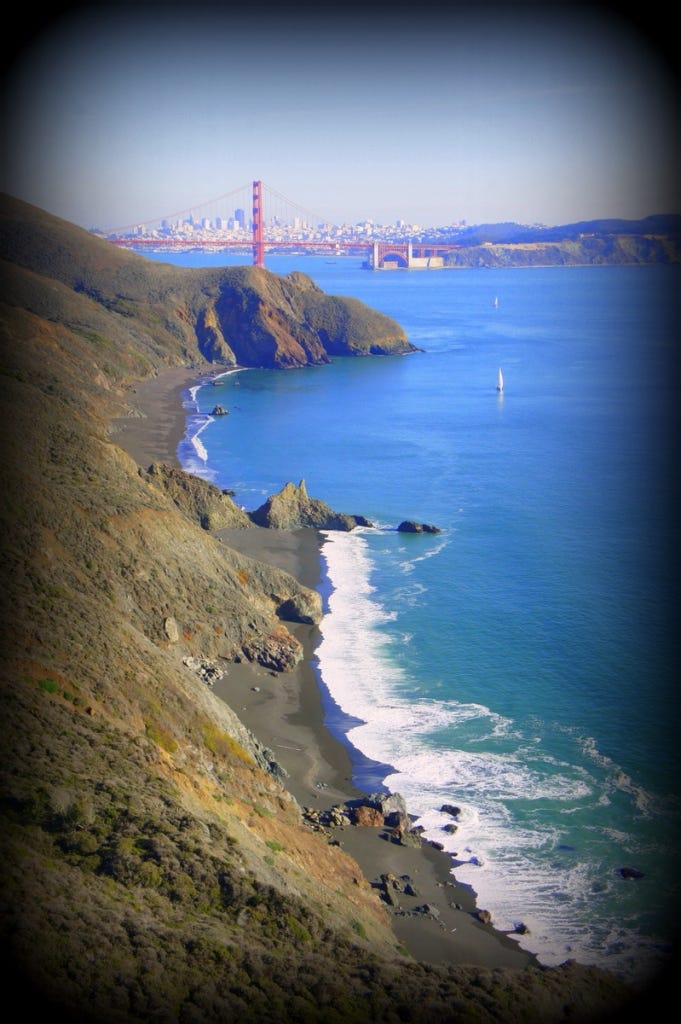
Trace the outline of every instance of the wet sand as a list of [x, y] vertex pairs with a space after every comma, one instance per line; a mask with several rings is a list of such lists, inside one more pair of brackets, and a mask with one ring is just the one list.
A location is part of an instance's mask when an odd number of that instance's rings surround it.
[[[395, 843], [384, 828], [348, 826], [331, 829], [331, 838], [355, 859], [368, 881], [377, 885], [383, 873], [409, 877], [416, 895], [397, 894], [398, 904], [391, 909], [394, 931], [401, 942], [417, 960], [497, 967], [522, 968], [538, 961], [520, 947], [517, 937], [511, 937], [476, 919], [475, 892], [455, 881], [450, 856], [424, 841], [415, 846]], [[277, 760], [287, 773], [286, 786], [302, 807], [322, 811], [363, 795], [353, 782], [353, 763], [349, 746], [327, 728], [321, 690], [314, 666], [314, 653], [319, 634], [315, 626], [292, 627], [305, 649], [305, 658], [293, 671], [281, 675], [253, 665], [230, 665], [223, 679], [214, 686], [214, 693], [229, 704], [255, 736], [273, 751]], [[201, 377], [196, 371], [170, 370], [137, 386], [129, 402], [141, 414], [115, 421], [111, 437], [143, 467], [157, 461], [178, 466], [177, 449], [184, 434], [185, 414], [181, 394]], [[281, 531], [253, 528], [217, 531], [216, 536], [236, 550], [286, 570], [307, 586], [317, 587], [322, 579], [321, 534], [314, 530]], [[434, 915], [417, 911], [417, 907], [435, 908]], [[371, 775], [371, 762], [362, 776]]]

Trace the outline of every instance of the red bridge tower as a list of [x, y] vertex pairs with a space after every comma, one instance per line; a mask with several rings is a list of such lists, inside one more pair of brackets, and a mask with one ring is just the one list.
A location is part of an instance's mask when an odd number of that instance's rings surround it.
[[253, 265], [264, 268], [265, 264], [264, 259], [264, 235], [263, 212], [262, 185], [261, 181], [253, 181], [253, 188], [252, 224], [253, 228]]

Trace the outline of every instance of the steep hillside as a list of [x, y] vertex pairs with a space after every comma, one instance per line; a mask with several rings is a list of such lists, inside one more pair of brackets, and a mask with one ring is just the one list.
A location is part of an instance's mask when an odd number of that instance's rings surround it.
[[[320, 619], [320, 598], [288, 574], [234, 552], [205, 528], [216, 524], [248, 529], [240, 510], [202, 483], [162, 468], [140, 467], [110, 439], [109, 423], [126, 410], [126, 394], [135, 381], [168, 365], [201, 365], [216, 354], [201, 343], [197, 326], [210, 307], [235, 356], [249, 348], [281, 354], [284, 334], [313, 349], [325, 331], [338, 349], [408, 351], [400, 330], [380, 316], [335, 300], [329, 309], [314, 286], [246, 268], [235, 274], [175, 271], [120, 252], [41, 212], [5, 201], [2, 225], [1, 362], [2, 480], [1, 682], [1, 933], [6, 1002], [20, 999], [21, 1012], [97, 1024], [173, 1024], [406, 1021], [535, 1022], [602, 1020], [627, 994], [604, 973], [572, 964], [553, 970], [501, 971], [416, 963], [399, 948], [382, 905], [352, 859], [307, 826], [274, 758], [206, 684], [200, 671], [214, 664], [250, 660], [282, 673], [300, 657], [299, 626]], [[392, 340], [390, 350], [373, 336], [371, 324]], [[278, 324], [266, 344], [264, 321]]]
[[[192, 270], [149, 261], [135, 254], [123, 251], [83, 230], [3, 195], [0, 199], [0, 258], [33, 274], [14, 274], [9, 291], [15, 304], [42, 316], [47, 312], [45, 301], [58, 302], [60, 319], [90, 341], [103, 369], [111, 346], [126, 349], [141, 369], [199, 361], [253, 367], [290, 367], [329, 362], [330, 356], [408, 353], [416, 350], [394, 320], [353, 299], [327, 296], [306, 276], [296, 272], [284, 278], [253, 266]], [[39, 278], [48, 277], [54, 284], [46, 297]]]

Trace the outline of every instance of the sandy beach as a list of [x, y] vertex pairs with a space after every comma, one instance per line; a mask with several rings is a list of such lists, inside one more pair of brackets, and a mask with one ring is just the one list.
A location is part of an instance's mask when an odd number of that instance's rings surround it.
[[111, 439], [126, 451], [145, 469], [154, 462], [161, 462], [180, 467], [176, 451], [184, 436], [186, 415], [182, 402], [183, 392], [203, 378], [199, 372], [180, 367], [169, 369], [136, 385], [129, 393], [128, 404], [136, 412], [132, 416], [113, 420], [111, 427]]
[[[398, 904], [391, 908], [394, 930], [401, 942], [417, 960], [520, 969], [538, 961], [519, 946], [518, 938], [509, 936], [476, 919], [475, 892], [456, 882], [450, 857], [425, 841], [415, 847], [391, 841], [385, 829], [350, 825], [331, 829], [331, 838], [356, 860], [367, 880], [378, 887], [381, 875], [391, 872], [398, 876], [409, 876], [415, 895], [398, 894]], [[322, 811], [362, 795], [352, 782], [352, 763], [348, 746], [325, 727], [323, 701], [314, 668], [314, 652], [318, 636], [317, 627], [299, 626], [294, 628], [305, 649], [305, 659], [292, 671], [281, 676], [258, 666], [232, 664], [213, 692], [230, 705], [256, 737], [271, 750], [288, 774], [286, 785], [302, 807]], [[185, 416], [181, 394], [202, 376], [195, 371], [172, 369], [137, 386], [129, 399], [137, 414], [114, 422], [111, 437], [143, 467], [157, 461], [178, 466], [177, 448], [184, 434]], [[316, 587], [322, 579], [321, 535], [314, 530], [280, 531], [256, 528], [217, 531], [220, 541], [247, 555], [283, 568], [309, 587]], [[434, 914], [416, 910], [428, 905]]]

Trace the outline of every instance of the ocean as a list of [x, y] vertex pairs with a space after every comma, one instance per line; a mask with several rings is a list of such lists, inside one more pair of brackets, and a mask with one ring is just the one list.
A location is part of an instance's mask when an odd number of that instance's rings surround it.
[[[339, 511], [367, 516], [374, 525], [348, 533], [327, 533], [323, 551], [325, 612], [315, 663], [329, 728], [349, 746], [359, 788], [400, 792], [427, 837], [445, 845], [457, 880], [471, 887], [499, 930], [515, 931], [517, 942], [549, 966], [571, 959], [605, 968], [642, 985], [667, 962], [677, 930], [679, 903], [679, 705], [673, 668], [678, 668], [678, 543], [674, 449], [678, 424], [674, 367], [680, 268], [663, 266], [370, 272], [359, 259], [270, 256], [268, 270], [304, 270], [328, 294], [354, 296], [395, 318], [421, 352], [403, 356], [335, 360], [331, 365], [284, 371], [242, 370], [187, 393], [187, 433], [177, 454], [186, 469], [235, 492], [235, 501], [253, 510], [289, 481], [305, 480], [308, 493]], [[156, 254], [154, 258], [195, 267], [235, 263], [227, 254]], [[434, 524], [440, 533], [408, 535], [395, 529], [404, 518]], [[209, 416], [218, 401], [230, 410], [226, 417]], [[456, 820], [440, 809], [445, 803], [461, 809]], [[503, 368], [504, 391], [496, 391], [498, 368]]]

